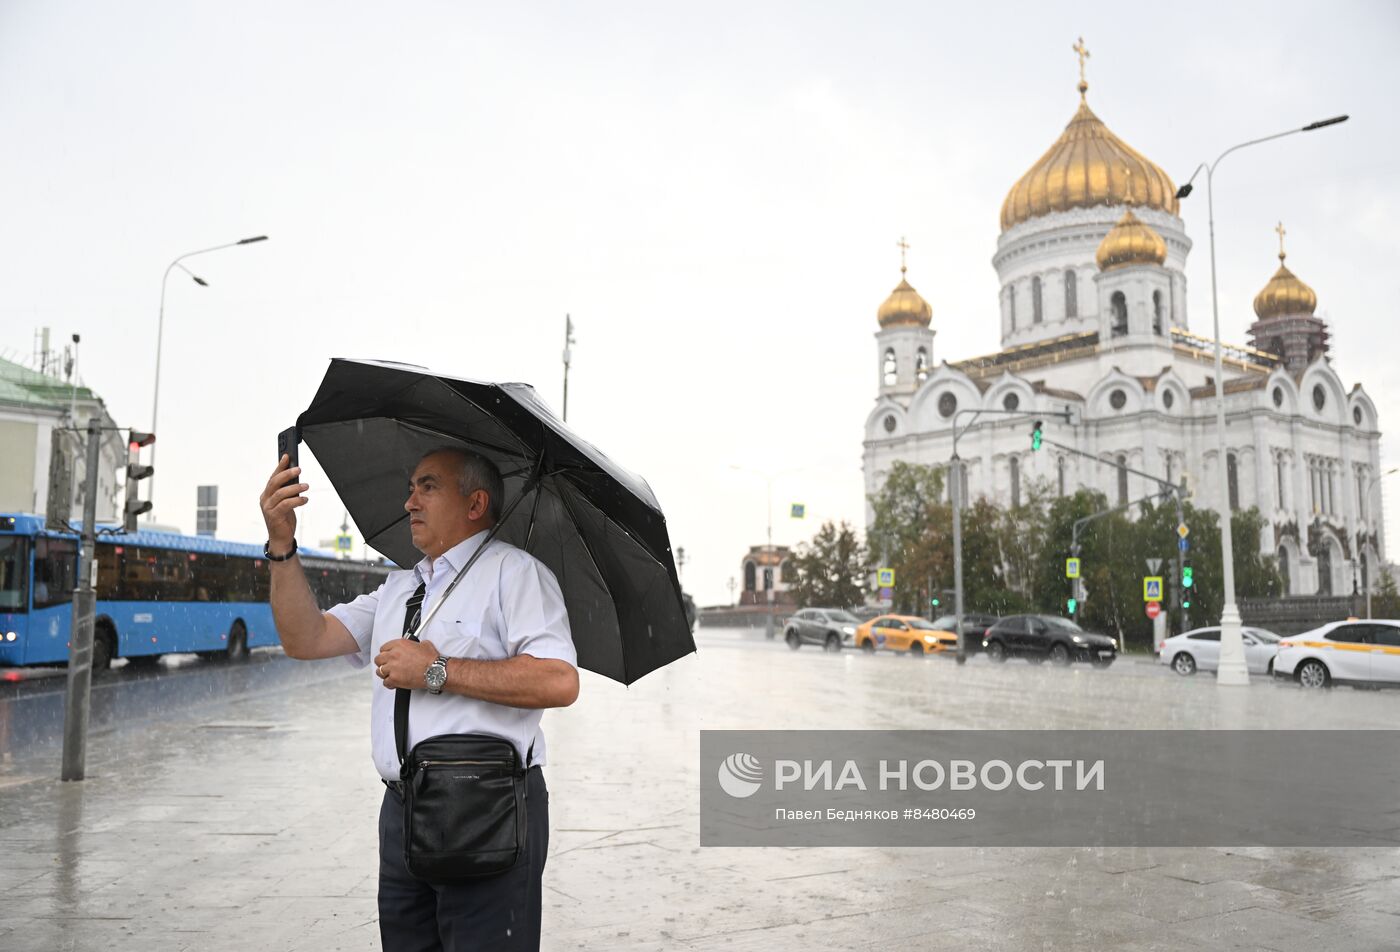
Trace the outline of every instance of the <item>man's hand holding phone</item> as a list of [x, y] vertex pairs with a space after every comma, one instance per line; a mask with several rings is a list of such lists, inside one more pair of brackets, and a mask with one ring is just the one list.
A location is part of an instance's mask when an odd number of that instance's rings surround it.
[[302, 493], [308, 489], [308, 485], [296, 481], [301, 472], [301, 467], [292, 465], [291, 456], [283, 453], [260, 498], [261, 507], [268, 532], [269, 550], [275, 553], [285, 552], [291, 549], [295, 540], [296, 521], [295, 510], [309, 501]]

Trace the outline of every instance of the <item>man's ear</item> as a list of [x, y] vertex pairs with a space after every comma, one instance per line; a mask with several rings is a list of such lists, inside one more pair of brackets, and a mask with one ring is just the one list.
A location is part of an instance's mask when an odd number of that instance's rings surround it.
[[479, 489], [473, 492], [469, 506], [468, 517], [473, 521], [477, 521], [483, 518], [487, 513], [489, 506], [489, 494], [484, 490]]

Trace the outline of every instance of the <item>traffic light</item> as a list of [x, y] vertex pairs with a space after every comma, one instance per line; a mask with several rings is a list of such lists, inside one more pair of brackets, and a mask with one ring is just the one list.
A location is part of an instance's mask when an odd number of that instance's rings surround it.
[[940, 601], [939, 597], [935, 595], [931, 597], [931, 606], [936, 608], [940, 606]]
[[1032, 451], [1037, 451], [1041, 449], [1043, 436], [1042, 435], [1042, 421], [1036, 420], [1033, 424], [1031, 435], [1031, 447]]
[[1073, 616], [1077, 612], [1078, 604], [1078, 600], [1074, 597], [1069, 597], [1066, 602], [1067, 612], [1068, 615]]
[[128, 443], [128, 462], [126, 468], [126, 492], [124, 510], [124, 532], [133, 533], [137, 531], [137, 517], [151, 509], [154, 504], [150, 501], [143, 501], [139, 499], [138, 481], [152, 475], [154, 470], [153, 466], [139, 464], [139, 454], [142, 447], [149, 445], [155, 441], [155, 435], [130, 429]]
[[1189, 589], [1193, 587], [1193, 568], [1189, 564], [1182, 567], [1182, 588]]

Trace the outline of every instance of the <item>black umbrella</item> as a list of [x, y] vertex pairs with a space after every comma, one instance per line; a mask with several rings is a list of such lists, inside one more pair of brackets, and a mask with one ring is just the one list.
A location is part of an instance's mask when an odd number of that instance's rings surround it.
[[531, 553], [552, 570], [562, 587], [580, 665], [626, 684], [694, 650], [663, 515], [649, 485], [569, 430], [525, 383], [481, 383], [434, 374], [421, 367], [390, 362], [334, 359], [312, 403], [296, 423], [369, 545], [402, 567], [414, 565], [422, 556], [412, 544], [404, 503], [411, 471], [424, 453], [448, 445], [467, 449], [493, 460], [506, 480], [506, 508], [497, 536]]

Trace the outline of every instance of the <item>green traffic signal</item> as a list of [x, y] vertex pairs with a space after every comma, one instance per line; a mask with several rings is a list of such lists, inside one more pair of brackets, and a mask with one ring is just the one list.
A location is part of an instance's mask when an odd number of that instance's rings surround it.
[[931, 597], [931, 605], [934, 607], [938, 607], [940, 604], [940, 599], [937, 597]]
[[1078, 602], [1076, 598], [1071, 597], [1067, 599], [1067, 613], [1071, 615], [1076, 614]]
[[1182, 569], [1182, 583], [1183, 587], [1188, 589], [1193, 586], [1193, 568], [1190, 566], [1184, 566]]
[[1031, 447], [1033, 451], [1041, 450], [1043, 437], [1042, 432], [1042, 421], [1038, 420], [1034, 422], [1031, 435]]

